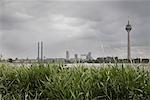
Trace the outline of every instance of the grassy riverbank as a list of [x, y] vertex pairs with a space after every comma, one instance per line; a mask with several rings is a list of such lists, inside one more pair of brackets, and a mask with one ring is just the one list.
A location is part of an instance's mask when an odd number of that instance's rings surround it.
[[[4, 65], [0, 65], [0, 99], [5, 100], [40, 100], [92, 100], [90, 99], [97, 100], [150, 100], [150, 72], [147, 70], [137, 67], [139, 66], [135, 67], [125, 65], [123, 66], [115, 64], [113, 65], [101, 67], [92, 67], [88, 68], [85, 66], [81, 66], [68, 68], [64, 68], [62, 65], [52, 64], [43, 67], [42, 65], [34, 65], [31, 67], [13, 67], [9, 66], [2, 64]], [[145, 66], [141, 66], [139, 67], [143, 67]]]

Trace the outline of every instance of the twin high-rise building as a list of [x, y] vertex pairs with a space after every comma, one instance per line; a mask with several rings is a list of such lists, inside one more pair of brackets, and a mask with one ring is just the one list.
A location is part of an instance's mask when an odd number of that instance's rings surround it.
[[[38, 56], [37, 59], [39, 63], [40, 60], [43, 61], [43, 42], [38, 42]], [[40, 54], [40, 50], [41, 52], [41, 57]]]

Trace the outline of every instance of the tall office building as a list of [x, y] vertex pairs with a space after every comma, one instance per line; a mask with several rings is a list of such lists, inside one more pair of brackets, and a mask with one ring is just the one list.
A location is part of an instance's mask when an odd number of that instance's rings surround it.
[[92, 59], [91, 52], [88, 52], [87, 56], [86, 57], [87, 60], [91, 60]]
[[75, 54], [74, 56], [77, 61], [78, 59], [78, 54]]
[[69, 60], [69, 58], [70, 54], [69, 56], [69, 51], [66, 51], [66, 60]]

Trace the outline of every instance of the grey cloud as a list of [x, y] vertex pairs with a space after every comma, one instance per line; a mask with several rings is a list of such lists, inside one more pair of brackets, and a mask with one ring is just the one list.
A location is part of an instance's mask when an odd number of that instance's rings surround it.
[[45, 45], [45, 57], [64, 57], [65, 51], [69, 49], [73, 53], [85, 53], [89, 51], [93, 52], [93, 57], [102, 56], [106, 56], [108, 55], [113, 56], [126, 57], [126, 38], [127, 34], [125, 30], [125, 25], [127, 24], [128, 16], [133, 26], [133, 30], [131, 32], [132, 41], [133, 57], [135, 57], [138, 55], [144, 57], [150, 57], [148, 50], [150, 50], [150, 45], [149, 36], [150, 38], [149, 29], [150, 22], [149, 18], [150, 14], [148, 12], [150, 1], [121, 1], [106, 1], [108, 2], [100, 1], [70, 1], [43, 1], [37, 0], [37, 3], [33, 0], [29, 2], [23, 1], [5, 2], [3, 7], [3, 11], [0, 15], [1, 19], [0, 22], [2, 23], [0, 29], [2, 41], [0, 45], [3, 47], [3, 51], [6, 55], [14, 57], [36, 57], [36, 45], [37, 41], [44, 41]]

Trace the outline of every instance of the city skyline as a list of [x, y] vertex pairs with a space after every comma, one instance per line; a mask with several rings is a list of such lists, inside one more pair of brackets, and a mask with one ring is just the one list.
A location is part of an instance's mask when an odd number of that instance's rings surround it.
[[150, 58], [150, 39], [149, 41], [150, 33], [150, 28], [149, 30], [150, 22], [150, 14], [148, 10], [150, 7], [150, 1], [135, 0], [131, 1], [119, 0], [110, 0], [106, 2], [101, 0], [91, 1], [92, 0], [85, 1], [81, 0], [65, 1], [58, 1], [44, 0], [46, 1], [36, 0], [21, 1], [13, 0], [0, 1], [0, 53], [7, 57], [22, 58], [37, 58], [37, 41], [43, 41], [44, 45], [44, 56], [48, 58], [51, 57], [65, 57], [66, 49], [74, 54], [85, 54], [88, 52], [92, 52], [92, 57], [97, 58], [95, 57], [117, 56], [121, 58], [127, 58], [127, 34], [124, 28], [129, 19], [132, 24], [133, 28], [131, 34], [131, 49], [133, 58], [139, 57], [146, 58]]

